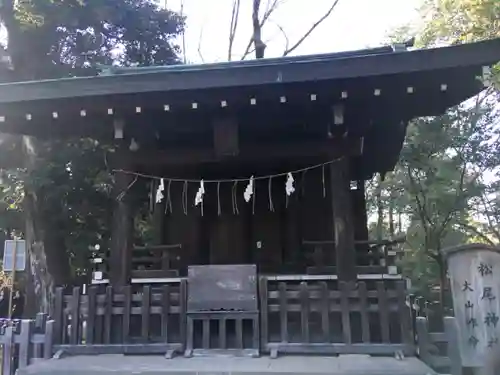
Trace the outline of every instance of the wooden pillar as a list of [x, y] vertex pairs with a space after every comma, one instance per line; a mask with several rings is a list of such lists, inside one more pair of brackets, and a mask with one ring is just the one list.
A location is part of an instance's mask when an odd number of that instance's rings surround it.
[[334, 163], [330, 164], [330, 184], [332, 204], [333, 220], [334, 237], [336, 253], [336, 267], [338, 271], [338, 276], [340, 280], [355, 280], [357, 276], [355, 267], [356, 259], [354, 240], [354, 225], [350, 188], [349, 160], [345, 158]]
[[111, 239], [110, 254], [110, 258], [108, 264], [110, 282], [112, 286], [123, 286], [128, 284], [130, 280], [131, 262], [133, 239], [133, 214], [131, 206], [131, 193], [130, 189], [133, 184], [134, 176], [122, 173], [115, 174], [114, 198], [115, 200], [113, 214]]
[[365, 240], [366, 242], [369, 238], [368, 222], [366, 202], [365, 180], [357, 180], [357, 190], [360, 207], [360, 216], [359, 220], [360, 222], [359, 226], [360, 226], [359, 230], [360, 240]]
[[366, 203], [365, 184], [363, 180], [357, 180], [357, 190], [351, 190], [353, 208], [354, 222], [355, 225], [354, 234], [355, 241], [361, 241], [366, 243], [356, 245], [356, 252], [358, 265], [370, 265], [370, 260], [368, 256], [369, 250], [369, 246], [366, 242], [369, 240], [368, 221], [366, 207]]

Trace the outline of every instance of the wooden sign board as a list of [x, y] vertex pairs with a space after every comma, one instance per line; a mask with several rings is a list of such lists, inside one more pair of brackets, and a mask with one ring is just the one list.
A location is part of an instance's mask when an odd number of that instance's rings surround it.
[[187, 308], [189, 312], [204, 311], [257, 311], [257, 274], [255, 265], [205, 265], [201, 266], [188, 266], [188, 301]]
[[[26, 267], [26, 245], [24, 240], [6, 240], [4, 244], [3, 269], [3, 271], [7, 272], [18, 271], [24, 271]], [[14, 260], [14, 253], [16, 258], [14, 262]]]
[[480, 244], [472, 244], [446, 249], [442, 252], [447, 260], [453, 298], [454, 311], [458, 327], [458, 336], [463, 367], [482, 367], [492, 351], [500, 350], [500, 249]]

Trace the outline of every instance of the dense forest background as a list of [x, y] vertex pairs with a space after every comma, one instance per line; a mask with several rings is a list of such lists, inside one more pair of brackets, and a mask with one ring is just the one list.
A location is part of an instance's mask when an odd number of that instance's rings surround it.
[[[500, 241], [500, 173], [499, 72], [496, 68], [484, 79], [485, 89], [480, 95], [438, 117], [415, 119], [410, 126], [401, 158], [394, 172], [367, 182], [368, 206], [370, 213], [370, 234], [375, 239], [405, 234], [408, 240], [402, 247], [401, 265], [406, 275], [411, 278], [414, 291], [431, 301], [439, 300], [446, 271], [439, 254], [440, 249], [455, 244], [477, 241], [495, 245]], [[0, 141], [0, 240], [28, 235], [35, 240], [29, 247], [31, 270], [22, 282], [32, 287], [32, 309], [47, 310], [53, 285], [69, 285], [86, 279], [91, 250], [97, 245], [107, 248], [110, 235], [113, 178], [106, 165], [105, 152], [111, 146], [89, 139], [74, 141], [40, 140], [2, 135]], [[5, 0], [0, 3], [0, 21], [6, 37], [0, 52], [0, 82], [72, 76], [95, 75], [99, 65], [146, 66], [185, 63], [182, 34], [188, 19], [149, 0], [31, 0], [21, 1]], [[402, 41], [415, 36], [417, 48], [471, 42], [500, 36], [500, 2], [496, 0], [421, 0], [421, 23], [404, 25], [393, 31], [383, 43]], [[254, 1], [252, 17], [253, 32], [243, 58], [259, 58], [265, 55], [266, 22], [282, 0]], [[335, 9], [337, 0], [298, 41], [287, 41], [283, 55], [291, 54]], [[234, 0], [228, 36], [228, 60], [232, 57], [232, 46], [238, 25], [240, 1]], [[147, 223], [140, 221], [140, 229], [147, 235]]]

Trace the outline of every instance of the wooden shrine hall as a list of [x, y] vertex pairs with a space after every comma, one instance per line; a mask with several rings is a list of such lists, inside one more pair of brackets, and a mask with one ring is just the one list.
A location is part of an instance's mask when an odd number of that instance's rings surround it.
[[[133, 348], [138, 343], [150, 343], [152, 351], [168, 348], [190, 354], [216, 347], [249, 348], [255, 352], [391, 354], [398, 350], [414, 354], [404, 283], [391, 261], [391, 239], [382, 243], [369, 241], [364, 186], [374, 174], [390, 172], [398, 160], [410, 119], [436, 115], [478, 93], [484, 87], [478, 78], [500, 59], [500, 39], [450, 47], [411, 51], [395, 46], [332, 54], [210, 64], [136, 68], [113, 67], [94, 77], [0, 84], [0, 131], [42, 137], [89, 137], [115, 146], [108, 159], [114, 171], [115, 208], [109, 246], [101, 246], [94, 272], [96, 283], [109, 281], [108, 287], [94, 286], [84, 295], [77, 289], [69, 296], [58, 290], [54, 320], [62, 322], [58, 331], [60, 348], [88, 348], [94, 344]], [[128, 327], [126, 333], [113, 334], [116, 327], [103, 330], [92, 324], [108, 324], [115, 315]], [[141, 216], [148, 219], [152, 229], [149, 236], [140, 235], [135, 222]], [[87, 340], [81, 339], [80, 319], [87, 319]], [[163, 321], [162, 330], [152, 330], [156, 317]], [[235, 319], [233, 328], [226, 328], [226, 319]], [[143, 292], [137, 293], [137, 283], [143, 284]], [[74, 330], [64, 329], [69, 320]]]

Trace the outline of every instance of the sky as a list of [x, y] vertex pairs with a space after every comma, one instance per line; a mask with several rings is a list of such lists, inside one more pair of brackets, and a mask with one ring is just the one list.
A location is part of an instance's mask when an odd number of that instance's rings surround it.
[[[370, 47], [380, 45], [389, 31], [416, 19], [419, 0], [340, 0], [332, 15], [320, 25], [301, 47], [296, 50], [295, 55], [335, 52]], [[162, 0], [170, 10], [180, 11], [181, 3], [184, 2], [183, 14], [187, 17], [187, 28], [185, 33], [186, 57], [188, 62], [194, 63], [224, 61], [228, 61], [228, 41], [232, 4], [232, 0]], [[266, 57], [274, 57], [282, 55], [286, 41], [280, 28], [285, 32], [292, 46], [329, 8], [334, 0], [281, 0], [283, 3], [263, 29], [263, 40], [267, 44]], [[242, 0], [238, 28], [234, 44], [232, 59], [239, 59], [245, 49], [251, 35], [251, 11], [253, 0]], [[264, 8], [267, 0], [262, 0], [262, 8]]]

